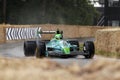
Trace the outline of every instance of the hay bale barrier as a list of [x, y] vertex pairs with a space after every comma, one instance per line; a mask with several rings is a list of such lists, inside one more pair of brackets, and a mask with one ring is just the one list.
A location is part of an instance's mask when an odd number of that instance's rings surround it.
[[[11, 42], [12, 41], [14, 42], [14, 41], [21, 41], [25, 39], [21, 39], [19, 40], [17, 39], [15, 40], [15, 39], [12, 39], [12, 40], [6, 40], [6, 35], [9, 35], [5, 33], [8, 33], [7, 30], [9, 28], [11, 31], [10, 31], [12, 34], [11, 35], [14, 34], [13, 37], [15, 36], [15, 37], [20, 36], [13, 33], [16, 33], [15, 29], [17, 28], [17, 29], [19, 29], [19, 31], [17, 31], [19, 33], [19, 32], [22, 32], [20, 30], [21, 27], [22, 29], [24, 28], [24, 29], [27, 29], [28, 30], [29, 28], [41, 28], [42, 30], [45, 30], [45, 31], [47, 30], [50, 31], [53, 30], [53, 31], [56, 31], [57, 29], [59, 29], [63, 31], [63, 36], [65, 38], [95, 37], [95, 34], [97, 30], [99, 30], [99, 29], [103, 29], [103, 27], [98, 27], [98, 26], [80, 26], [80, 25], [56, 25], [55, 24], [53, 25], [53, 24], [40, 24], [40, 25], [38, 25], [36, 24], [36, 25], [10, 25], [10, 24], [7, 24], [7, 25], [0, 25], [0, 31], [1, 32], [0, 35], [2, 35], [3, 37], [2, 36], [0, 40], [2, 40], [2, 41], [0, 41], [0, 43], [4, 43], [4, 42]], [[52, 38], [54, 34], [42, 34], [42, 38], [43, 40], [48, 40]], [[27, 39], [29, 39], [28, 37]], [[22, 34], [22, 33], [21, 33]], [[27, 33], [28, 34], [28, 33]], [[11, 37], [11, 36], [10, 36]]]
[[96, 33], [96, 38], [95, 36], [96, 41], [95, 42], [96, 46], [96, 50], [100, 52], [100, 54], [103, 54], [104, 56], [104, 52], [107, 56], [108, 55], [116, 57], [120, 57], [120, 28], [110, 28], [112, 29], [108, 29], [98, 30]]
[[[120, 62], [116, 60], [100, 59], [98, 59], [89, 64], [84, 66], [85, 67], [81, 67], [75, 63], [69, 66], [67, 66], [61, 65], [55, 62], [51, 62], [49, 59], [43, 58], [45, 59], [28, 58], [21, 58], [23, 59], [17, 58], [6, 58], [0, 57], [0, 80], [120, 80], [120, 75], [119, 77], [120, 71]], [[113, 77], [110, 77], [111, 76]]]
[[0, 43], [5, 43], [6, 42], [6, 38], [5, 29], [3, 26], [5, 25], [0, 25]]

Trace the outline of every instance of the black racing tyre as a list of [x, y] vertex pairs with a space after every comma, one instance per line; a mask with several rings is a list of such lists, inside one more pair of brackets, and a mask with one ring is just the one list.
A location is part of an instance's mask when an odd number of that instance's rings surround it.
[[36, 41], [25, 41], [24, 44], [24, 55], [27, 56], [34, 56], [36, 47]]
[[36, 53], [35, 54], [37, 58], [41, 58], [46, 56], [46, 46], [45, 42], [41, 42], [40, 40], [37, 44]]
[[94, 57], [95, 51], [94, 43], [91, 41], [86, 41], [83, 46], [83, 50], [86, 54], [87, 52], [87, 55], [84, 55], [86, 59], [90, 59]]
[[72, 45], [76, 45], [78, 47], [76, 48], [78, 52], [79, 50], [79, 42], [77, 41], [68, 41], [68, 43], [70, 43]]

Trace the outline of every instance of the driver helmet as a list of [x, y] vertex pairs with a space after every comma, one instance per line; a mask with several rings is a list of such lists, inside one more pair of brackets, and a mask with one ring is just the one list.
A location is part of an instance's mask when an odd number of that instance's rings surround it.
[[56, 34], [60, 34], [59, 28], [56, 32]]
[[60, 39], [61, 37], [61, 35], [60, 34], [56, 34], [55, 37], [55, 39]]

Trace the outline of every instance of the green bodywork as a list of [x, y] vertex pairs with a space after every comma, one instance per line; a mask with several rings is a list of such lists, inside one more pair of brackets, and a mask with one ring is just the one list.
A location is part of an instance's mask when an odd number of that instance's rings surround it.
[[70, 54], [70, 49], [71, 45], [65, 41], [63, 40], [58, 40], [54, 38], [50, 41], [50, 42], [46, 44], [46, 47], [49, 48], [53, 48], [55, 52], [57, 52], [61, 54]]
[[66, 54], [70, 54], [70, 48], [68, 47], [64, 47], [66, 48], [63, 48], [64, 53]]

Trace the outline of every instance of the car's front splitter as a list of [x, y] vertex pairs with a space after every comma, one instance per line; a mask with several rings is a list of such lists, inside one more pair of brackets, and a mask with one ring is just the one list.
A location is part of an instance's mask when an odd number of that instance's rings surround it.
[[64, 56], [68, 57], [71, 56], [69, 57], [73, 56], [82, 55], [87, 55], [89, 53], [85, 53], [82, 51], [73, 51], [69, 53], [71, 54], [66, 54], [62, 52], [49, 51], [48, 52], [48, 56], [63, 57], [66, 57]]

